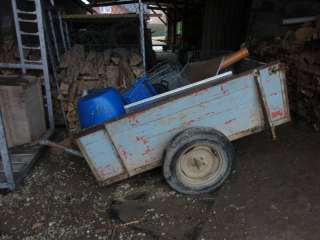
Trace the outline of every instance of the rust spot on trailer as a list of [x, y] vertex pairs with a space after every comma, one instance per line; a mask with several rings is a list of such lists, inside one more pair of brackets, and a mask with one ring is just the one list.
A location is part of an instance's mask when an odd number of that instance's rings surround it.
[[145, 156], [151, 153], [153, 150], [149, 145], [149, 141], [147, 140], [145, 136], [136, 136], [136, 141], [138, 142], [142, 142], [143, 144], [144, 146], [145, 144], [145, 150], [142, 154], [142, 156]]
[[276, 92], [272, 93], [271, 92], [270, 96], [278, 96], [278, 93]]
[[109, 165], [104, 166], [106, 167], [101, 167], [97, 169], [100, 175], [104, 176], [109, 175], [110, 175], [111, 172], [113, 172], [112, 169], [113, 168]]
[[272, 119], [273, 118], [282, 117], [284, 114], [282, 110], [278, 110], [278, 111], [271, 112]]
[[229, 125], [235, 122], [236, 120], [237, 119], [232, 119], [227, 121], [226, 120], [225, 125]]
[[195, 120], [190, 120], [183, 123], [184, 126], [189, 126], [196, 122]]
[[230, 95], [230, 93], [226, 88], [225, 90], [225, 85], [227, 84], [221, 84], [220, 89], [222, 93], [223, 91], [223, 95], [226, 96]]
[[139, 124], [140, 123], [138, 119], [137, 120], [138, 114], [134, 114], [129, 116], [128, 115], [129, 124], [132, 124], [130, 125], [135, 126]]
[[142, 155], [145, 156], [151, 153], [153, 150], [150, 146], [146, 146], [146, 149]]
[[118, 149], [120, 156], [126, 160], [128, 159], [128, 155], [129, 155], [126, 149], [121, 145], [120, 146], [119, 144]]
[[141, 142], [145, 145], [149, 143], [147, 139], [143, 136], [136, 136], [136, 141], [138, 142], [142, 141]]

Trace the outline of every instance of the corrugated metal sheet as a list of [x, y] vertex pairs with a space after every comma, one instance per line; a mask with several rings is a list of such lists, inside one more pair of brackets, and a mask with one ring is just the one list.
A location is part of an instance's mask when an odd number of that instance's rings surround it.
[[205, 13], [203, 26], [202, 47], [202, 57], [211, 57], [207, 55], [216, 50], [220, 51], [223, 50], [233, 50], [238, 49], [240, 45], [245, 39], [251, 4], [251, 0], [243, 0], [239, 1], [229, 0], [206, 0]]

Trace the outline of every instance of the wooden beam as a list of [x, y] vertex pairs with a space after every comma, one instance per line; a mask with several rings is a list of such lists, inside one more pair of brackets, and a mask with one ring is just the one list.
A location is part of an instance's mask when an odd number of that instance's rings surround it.
[[162, 15], [155, 12], [155, 10], [151, 9], [151, 10], [154, 14], [155, 15], [150, 15], [151, 17], [155, 17], [159, 18], [159, 19], [163, 24], [167, 26], [167, 23], [162, 19]]

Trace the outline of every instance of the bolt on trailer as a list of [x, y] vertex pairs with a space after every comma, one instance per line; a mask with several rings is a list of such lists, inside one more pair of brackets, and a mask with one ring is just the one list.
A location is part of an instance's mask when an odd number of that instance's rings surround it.
[[163, 167], [163, 175], [170, 186], [177, 191], [186, 194], [196, 194], [214, 191], [222, 185], [231, 173], [232, 163], [235, 157], [231, 142], [269, 128], [272, 134], [276, 139], [275, 128], [290, 121], [289, 105], [284, 66], [280, 63], [263, 64], [250, 60], [244, 60], [234, 69], [235, 74], [229, 72], [185, 86], [157, 96], [126, 106], [127, 114], [119, 119], [80, 132], [76, 137], [77, 144], [89, 165], [98, 182], [104, 185], [108, 185], [161, 166]]

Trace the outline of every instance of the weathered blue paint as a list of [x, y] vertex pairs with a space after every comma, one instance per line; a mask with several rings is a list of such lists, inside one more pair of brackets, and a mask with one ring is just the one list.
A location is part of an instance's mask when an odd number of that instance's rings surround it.
[[[105, 124], [105, 130], [99, 130], [98, 132], [85, 135], [79, 138], [78, 142], [81, 149], [99, 181], [103, 181], [118, 176], [118, 180], [137, 174], [161, 165], [162, 156], [167, 145], [174, 136], [185, 129], [192, 127], [209, 127], [217, 129], [226, 135], [231, 141], [264, 129], [265, 123], [263, 109], [258, 92], [256, 77], [262, 86], [273, 127], [290, 120], [284, 74], [281, 69], [279, 64], [274, 64], [230, 79], [205, 88], [198, 89], [145, 110], [130, 114], [122, 119]], [[100, 169], [109, 169], [104, 172]]]
[[121, 161], [119, 161], [119, 156], [110, 139], [107, 132], [103, 130], [97, 131], [82, 137], [78, 139], [78, 144], [80, 147], [81, 152], [82, 152], [87, 160], [90, 159], [90, 161], [88, 161], [89, 165], [98, 181], [103, 182], [109, 179], [126, 173], [125, 169]]
[[263, 87], [264, 93], [266, 97], [269, 111], [270, 111], [270, 116], [273, 124], [281, 123], [282, 121], [286, 121], [289, 116], [289, 106], [287, 98], [286, 89], [285, 83], [284, 75], [283, 71], [279, 71], [279, 65], [274, 65], [267, 68], [263, 68], [265, 69], [260, 70], [260, 80]]

